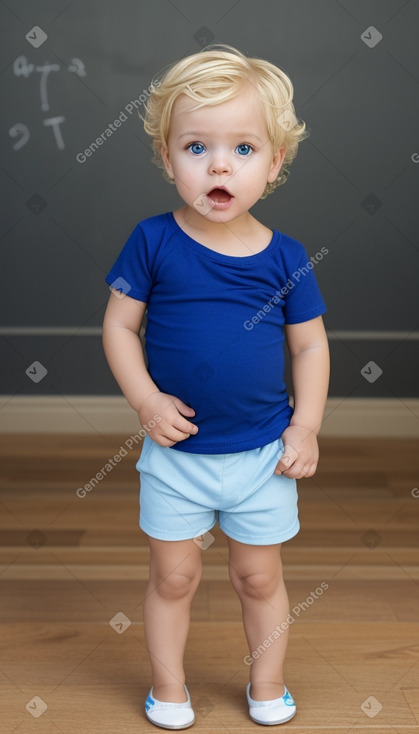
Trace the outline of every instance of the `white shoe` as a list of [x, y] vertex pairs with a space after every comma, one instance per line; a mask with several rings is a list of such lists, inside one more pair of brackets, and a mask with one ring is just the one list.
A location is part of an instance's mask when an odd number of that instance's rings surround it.
[[157, 726], [165, 729], [176, 730], [184, 729], [189, 727], [194, 723], [195, 718], [188, 689], [184, 686], [187, 697], [187, 701], [182, 703], [168, 702], [163, 702], [153, 697], [153, 689], [151, 688], [145, 703], [145, 712], [149, 721]]
[[249, 717], [256, 723], [264, 725], [275, 725], [287, 722], [295, 716], [296, 708], [293, 698], [284, 685], [285, 691], [283, 696], [276, 699], [265, 701], [259, 701], [252, 699], [250, 695], [251, 683], [249, 683], [246, 691], [249, 708]]

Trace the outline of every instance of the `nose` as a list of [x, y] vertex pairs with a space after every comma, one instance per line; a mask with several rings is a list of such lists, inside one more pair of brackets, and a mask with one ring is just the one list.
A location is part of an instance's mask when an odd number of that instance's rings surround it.
[[214, 152], [211, 158], [209, 169], [211, 173], [219, 174], [224, 173], [232, 173], [232, 166], [228, 156], [227, 152], [219, 150]]

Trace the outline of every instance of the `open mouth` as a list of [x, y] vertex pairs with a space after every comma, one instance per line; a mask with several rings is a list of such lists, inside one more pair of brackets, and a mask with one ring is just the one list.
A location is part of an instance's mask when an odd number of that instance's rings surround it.
[[224, 204], [230, 201], [233, 197], [229, 192], [222, 188], [215, 188], [206, 195], [215, 203], [220, 204]]

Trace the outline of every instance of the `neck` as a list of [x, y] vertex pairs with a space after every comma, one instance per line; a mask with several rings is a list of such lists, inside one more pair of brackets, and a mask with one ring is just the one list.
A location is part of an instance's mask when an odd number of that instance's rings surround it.
[[191, 207], [186, 205], [174, 213], [178, 223], [195, 231], [200, 234], [212, 237], [216, 237], [218, 241], [227, 240], [231, 240], [232, 236], [249, 233], [249, 229], [253, 224], [254, 218], [247, 212], [232, 220], [224, 222], [222, 221], [218, 222], [209, 220], [202, 216]]

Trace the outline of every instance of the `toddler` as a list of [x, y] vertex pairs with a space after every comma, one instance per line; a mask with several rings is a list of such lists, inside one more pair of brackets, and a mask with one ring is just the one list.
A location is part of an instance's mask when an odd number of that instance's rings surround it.
[[[216, 44], [176, 62], [152, 86], [142, 122], [152, 139], [156, 161], [185, 203], [181, 208], [146, 218], [136, 225], [105, 281], [112, 287], [103, 325], [103, 342], [108, 363], [124, 395], [147, 431], [137, 468], [141, 473], [140, 526], [147, 535], [150, 548], [150, 575], [144, 606], [145, 636], [152, 669], [152, 687], [145, 703], [147, 719], [163, 729], [183, 729], [193, 725], [195, 718], [183, 668], [183, 656], [188, 633], [191, 602], [200, 580], [202, 548], [217, 520], [228, 541], [230, 580], [241, 602], [244, 627], [252, 662], [247, 692], [250, 719], [262, 725], [282, 724], [295, 716], [296, 706], [284, 683], [283, 665], [287, 645], [289, 604], [283, 579], [280, 546], [299, 532], [296, 480], [315, 474], [319, 455], [317, 440], [328, 390], [329, 355], [322, 315], [326, 310], [307, 253], [300, 242], [259, 222], [248, 210], [286, 180], [300, 141], [307, 136], [304, 123], [295, 117], [292, 83], [284, 72], [268, 61], [247, 57], [231, 46]], [[284, 339], [291, 356], [294, 403], [291, 408], [284, 380]], [[146, 364], [138, 334], [147, 309]], [[253, 653], [268, 637], [271, 644], [260, 654]]]

